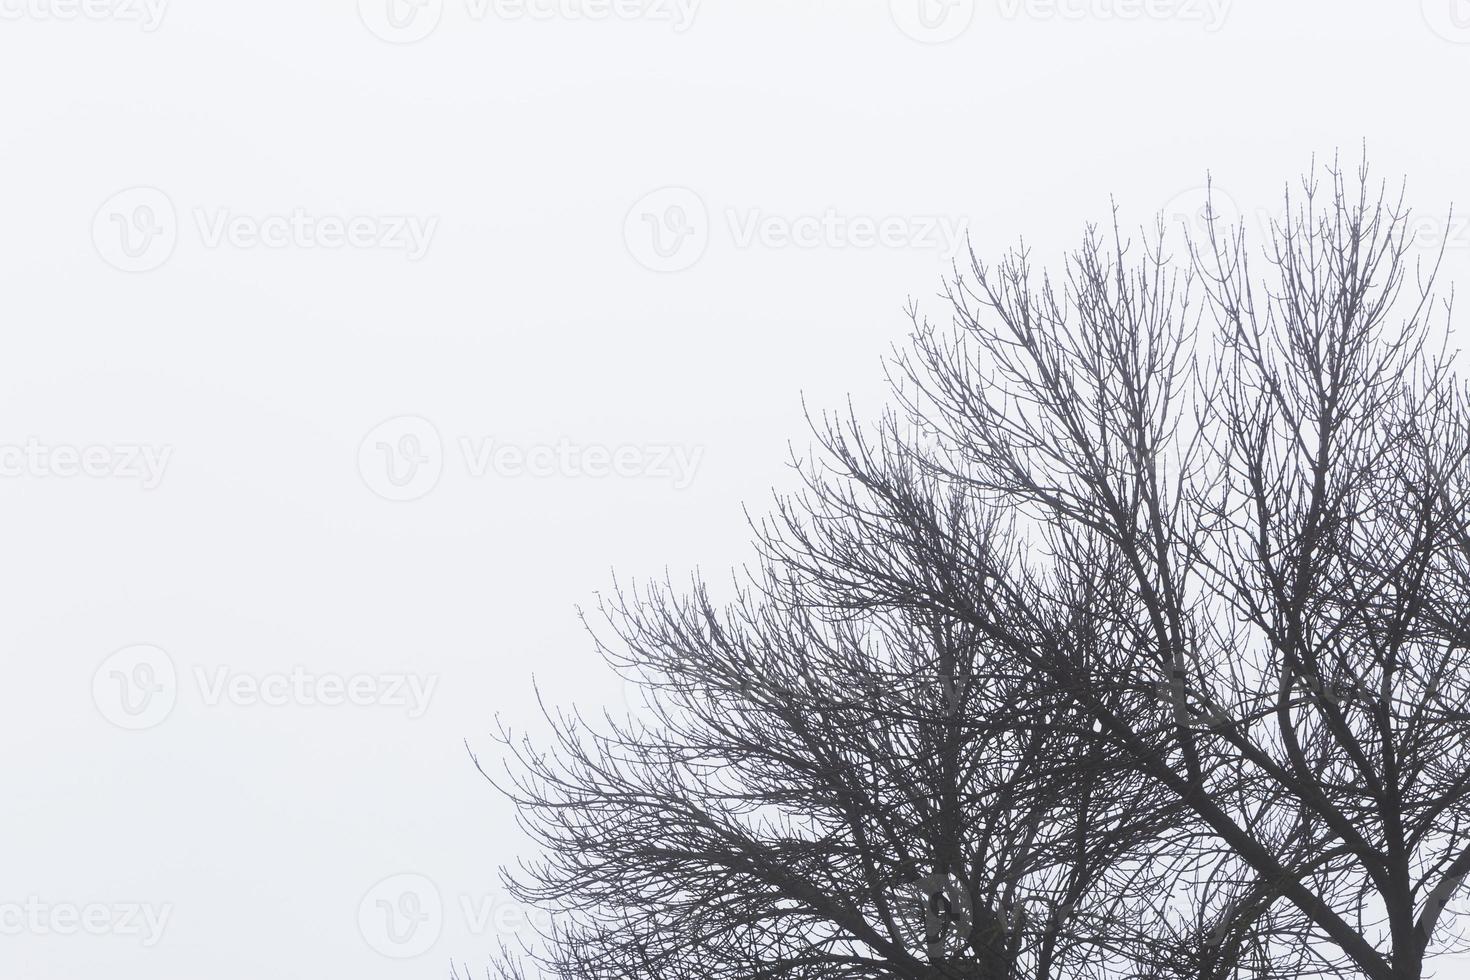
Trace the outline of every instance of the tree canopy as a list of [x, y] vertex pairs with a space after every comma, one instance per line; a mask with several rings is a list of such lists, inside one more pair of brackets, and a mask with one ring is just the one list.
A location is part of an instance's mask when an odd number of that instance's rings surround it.
[[648, 708], [624, 719], [548, 709], [550, 741], [502, 733], [507, 758], [486, 773], [514, 802], [540, 854], [506, 876], [517, 897], [553, 911], [555, 929], [496, 966], [507, 977], [812, 980], [1359, 975], [1375, 980], [1419, 980], [1429, 959], [1458, 942], [1450, 901], [1470, 869], [1470, 521], [1470, 398], [1445, 341], [1450, 305], [1435, 296], [1436, 257], [1417, 248], [1403, 197], [1332, 164], [1291, 188], [1265, 242], [1211, 220], [1208, 234], [1177, 248], [1163, 223], [1137, 235], [1095, 225], [1055, 274], [1038, 270], [1025, 248], [956, 272], [943, 291], [951, 316], [935, 324], [911, 307], [912, 336], [891, 357], [892, 409], [877, 421], [830, 413], [813, 419], [819, 452], [796, 462], [801, 484], [753, 524], [757, 560], [728, 588], [667, 582], [619, 589], [591, 628], [606, 659], [643, 689]]

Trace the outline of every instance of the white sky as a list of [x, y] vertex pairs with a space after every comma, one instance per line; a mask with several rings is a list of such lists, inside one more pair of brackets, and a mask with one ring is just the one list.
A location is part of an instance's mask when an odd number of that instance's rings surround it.
[[[948, 234], [964, 225], [987, 257], [1025, 236], [1048, 265], [1117, 199], [1130, 226], [1190, 205], [1208, 170], [1245, 215], [1268, 212], [1313, 156], [1368, 147], [1379, 175], [1410, 178], [1410, 199], [1428, 216], [1458, 200], [1470, 219], [1463, 98], [1470, 72], [1470, 3], [1245, 0], [1128, 1], [934, 0], [928, 28], [911, 0], [708, 0], [696, 6], [617, 0], [646, 17], [591, 19], [563, 0], [451, 0], [390, 22], [385, 0], [171, 0], [0, 0], [0, 325], [0, 644], [5, 793], [0, 808], [0, 976], [33, 978], [442, 977], [451, 958], [475, 966], [525, 918], [498, 890], [495, 868], [528, 852], [504, 804], [473, 771], [463, 740], [493, 757], [492, 717], [533, 721], [532, 673], [555, 702], [617, 703], [622, 686], [603, 671], [573, 612], [619, 574], [633, 580], [700, 565], [713, 575], [748, 558], [742, 503], [761, 511], [771, 485], [788, 485], [786, 440], [807, 446], [800, 404], [879, 406], [882, 353], [905, 335], [908, 296], [933, 309]], [[1468, 281], [1470, 222], [1452, 225], [1446, 281]], [[423, 900], [420, 929], [389, 928], [406, 892]], [[155, 700], [118, 685], [154, 667]], [[816, 228], [816, 246], [782, 243]]]

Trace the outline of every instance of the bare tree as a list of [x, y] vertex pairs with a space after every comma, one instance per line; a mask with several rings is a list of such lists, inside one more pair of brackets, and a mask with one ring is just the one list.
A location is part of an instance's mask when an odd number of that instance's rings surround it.
[[[649, 690], [649, 713], [636, 722], [590, 726], [575, 717], [557, 716], [554, 752], [510, 739], [519, 760], [507, 788], [548, 855], [512, 882], [522, 899], [557, 909], [559, 926], [543, 965], [567, 977], [1040, 977], [1102, 970], [1119, 956], [1119, 914], [1107, 906], [1115, 867], [1140, 838], [1161, 832], [1170, 810], [1162, 796], [1082, 733], [1086, 724], [1035, 671], [1013, 671], [999, 664], [973, 629], [917, 610], [876, 609], [833, 615], [796, 598], [795, 584], [768, 575], [721, 611], [699, 583], [684, 594], [665, 588], [608, 604], [620, 641], [607, 655]], [[958, 509], [940, 519], [965, 522], [968, 511]]]
[[1216, 227], [1176, 264], [1162, 228], [1135, 248], [1118, 229], [1090, 229], [1059, 280], [1035, 273], [1024, 250], [993, 268], [976, 261], [947, 287], [955, 322], [940, 328], [914, 315], [913, 345], [894, 359], [897, 410], [871, 428], [840, 418], [819, 421], [820, 460], [799, 466], [806, 487], [756, 528], [762, 563], [725, 609], [697, 582], [686, 592], [665, 586], [611, 601], [606, 656], [649, 690], [649, 716], [622, 725], [553, 713], [553, 750], [515, 739], [504, 787], [546, 854], [510, 879], [521, 897], [560, 912], [539, 962], [559, 977], [1040, 977], [1105, 974], [1211, 978], [1357, 972], [1376, 980], [1418, 980], [1428, 957], [1455, 942], [1445, 905], [1470, 870], [1470, 669], [1470, 530], [1461, 506], [1470, 488], [1470, 398], [1432, 338], [1434, 268], [1418, 269], [1402, 203], [1332, 167], [1288, 196], [1258, 280], [1243, 230]]

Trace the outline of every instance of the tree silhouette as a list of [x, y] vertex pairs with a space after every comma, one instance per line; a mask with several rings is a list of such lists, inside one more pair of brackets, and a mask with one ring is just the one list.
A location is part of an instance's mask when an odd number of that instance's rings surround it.
[[[1255, 273], [1245, 232], [1216, 223], [1176, 261], [1162, 224], [1137, 247], [1117, 228], [1090, 228], [1058, 279], [1035, 271], [1024, 249], [993, 267], [977, 262], [946, 285], [953, 322], [937, 327], [912, 310], [913, 338], [891, 361], [895, 409], [871, 426], [844, 415], [816, 419], [818, 458], [797, 463], [803, 486], [754, 527], [760, 562], [720, 600], [703, 581], [616, 593], [597, 632], [604, 656], [645, 690], [649, 709], [626, 721], [547, 710], [555, 736], [548, 746], [501, 732], [509, 751], [501, 786], [543, 854], [507, 877], [519, 898], [553, 909], [557, 926], [532, 952], [537, 968], [565, 978], [1041, 978], [1104, 975], [1208, 978], [1356, 973], [1377, 980], [1418, 980], [1428, 958], [1456, 942], [1448, 902], [1470, 870], [1470, 667], [1470, 530], [1462, 507], [1470, 487], [1470, 397], [1435, 337], [1434, 263], [1418, 266], [1403, 203], [1333, 165], [1289, 194]], [[517, 976], [526, 961], [507, 956], [500, 969]]]

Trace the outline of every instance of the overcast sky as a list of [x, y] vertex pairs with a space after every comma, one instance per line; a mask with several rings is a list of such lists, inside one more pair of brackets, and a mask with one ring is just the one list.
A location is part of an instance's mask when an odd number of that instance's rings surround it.
[[1365, 139], [1378, 175], [1408, 180], [1427, 241], [1448, 238], [1447, 283], [1470, 274], [1470, 220], [1442, 221], [1451, 201], [1470, 219], [1463, 99], [1470, 68], [1470, 2], [1360, 0], [811, 0], [362, 0], [0, 0], [0, 325], [0, 641], [3, 645], [0, 976], [113, 980], [444, 977], [450, 959], [477, 966], [527, 919], [498, 889], [496, 867], [529, 853], [507, 807], [475, 773], [464, 742], [494, 760], [493, 719], [534, 724], [533, 674], [550, 700], [595, 708], [624, 698], [580, 627], [575, 610], [615, 580], [722, 571], [749, 558], [743, 506], [758, 514], [808, 441], [801, 405], [881, 407], [883, 353], [906, 335], [909, 297], [928, 309], [963, 236], [992, 258], [1024, 236], [1048, 266], [1116, 201], [1125, 224], [1195, 220], [1207, 171], [1247, 226], [1277, 209], [1286, 181], [1338, 147], [1355, 164]]

